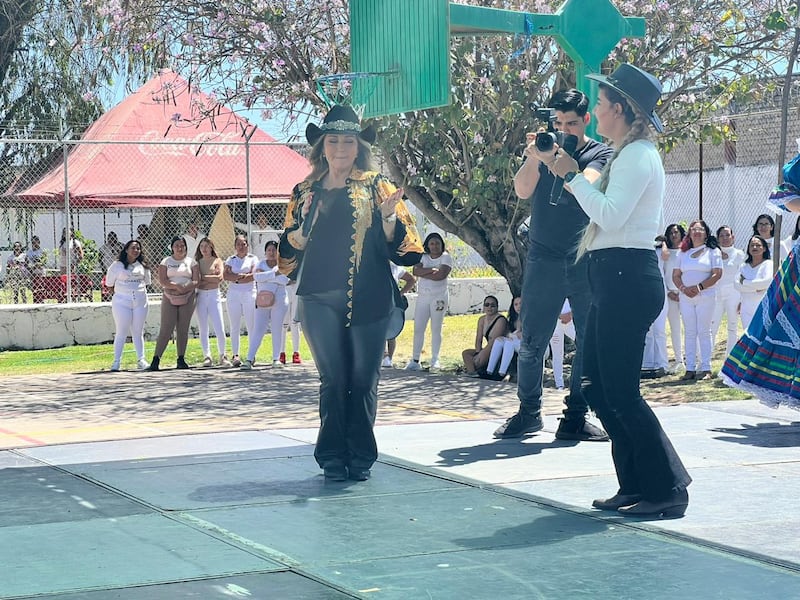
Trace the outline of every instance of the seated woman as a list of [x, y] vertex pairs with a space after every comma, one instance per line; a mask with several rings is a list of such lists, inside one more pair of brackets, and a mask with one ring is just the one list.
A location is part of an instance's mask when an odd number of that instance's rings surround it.
[[508, 321], [503, 315], [498, 313], [499, 304], [496, 297], [489, 295], [484, 300], [483, 305], [484, 315], [479, 318], [477, 325], [475, 347], [463, 351], [462, 356], [467, 376], [472, 377], [479, 377], [481, 372], [485, 372], [492, 346], [497, 339], [506, 335], [508, 331]]
[[508, 371], [514, 356], [519, 351], [522, 337], [521, 321], [519, 317], [521, 308], [521, 297], [517, 296], [513, 300], [508, 312], [508, 328], [510, 333], [503, 337], [497, 338], [492, 346], [486, 371], [489, 378], [509, 381]]

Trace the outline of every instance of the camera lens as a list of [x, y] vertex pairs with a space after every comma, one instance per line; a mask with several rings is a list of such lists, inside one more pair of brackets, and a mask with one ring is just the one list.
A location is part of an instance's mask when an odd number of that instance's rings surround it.
[[556, 142], [556, 135], [552, 132], [546, 131], [538, 132], [536, 136], [535, 143], [536, 148], [541, 152], [545, 153], [546, 152], [552, 151], [554, 143]]

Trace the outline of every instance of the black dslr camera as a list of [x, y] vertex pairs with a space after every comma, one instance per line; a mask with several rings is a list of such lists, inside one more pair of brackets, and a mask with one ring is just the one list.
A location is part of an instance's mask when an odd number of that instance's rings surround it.
[[552, 108], [536, 108], [535, 109], [535, 118], [540, 121], [545, 122], [548, 130], [537, 132], [534, 143], [537, 150], [543, 153], [547, 153], [553, 150], [554, 143], [559, 145], [560, 147], [564, 145], [564, 136], [563, 132], [555, 130], [553, 124], [556, 118], [556, 110]]

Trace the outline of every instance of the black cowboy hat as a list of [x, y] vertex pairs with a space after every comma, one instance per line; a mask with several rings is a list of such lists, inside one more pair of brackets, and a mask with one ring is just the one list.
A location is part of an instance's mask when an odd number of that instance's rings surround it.
[[308, 124], [305, 132], [309, 144], [313, 146], [324, 134], [328, 133], [356, 135], [369, 144], [373, 144], [376, 138], [376, 132], [372, 124], [362, 130], [360, 124], [360, 120], [354, 110], [350, 106], [334, 105], [329, 111], [325, 117], [320, 128], [314, 124]]
[[587, 75], [588, 79], [594, 80], [615, 90], [624, 96], [649, 119], [653, 126], [659, 133], [663, 132], [663, 124], [654, 110], [662, 94], [662, 85], [655, 77], [633, 65], [624, 62], [609, 76], [594, 74]]

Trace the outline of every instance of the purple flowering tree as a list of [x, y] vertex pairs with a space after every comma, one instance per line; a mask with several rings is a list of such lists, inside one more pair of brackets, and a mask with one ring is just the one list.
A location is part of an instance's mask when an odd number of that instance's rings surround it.
[[[514, 197], [511, 179], [518, 168], [526, 132], [538, 127], [532, 119], [531, 103], [544, 105], [553, 90], [574, 85], [571, 62], [550, 38], [517, 39], [510, 37], [455, 38], [451, 43], [453, 95], [450, 106], [378, 119], [379, 149], [389, 172], [431, 222], [461, 238], [508, 280], [515, 295], [520, 290], [523, 256], [516, 229], [529, 212], [528, 202]], [[212, 90], [220, 102], [259, 109], [267, 119], [278, 110], [292, 118], [319, 114], [324, 104], [313, 83], [321, 75], [350, 71], [347, 0], [84, 0], [79, 7], [86, 34], [81, 39], [82, 51], [103, 66], [111, 59], [134, 87], [158, 67], [168, 67]], [[796, 2], [785, 0], [620, 0], [616, 3], [622, 14], [647, 18], [648, 34], [644, 39], [623, 40], [609, 59], [608, 67], [629, 60], [656, 74], [665, 84], [666, 95], [659, 110], [668, 127], [662, 143], [666, 151], [685, 138], [721, 141], [732, 132], [708, 119], [734, 101], [747, 102], [771, 93], [786, 68], [786, 53], [796, 16]], [[547, 13], [559, 7], [561, 0], [465, 0], [461, 3]], [[67, 6], [67, 0], [47, 0]], [[36, 41], [43, 50], [46, 39]], [[41, 7], [46, 2], [28, 1]]]

